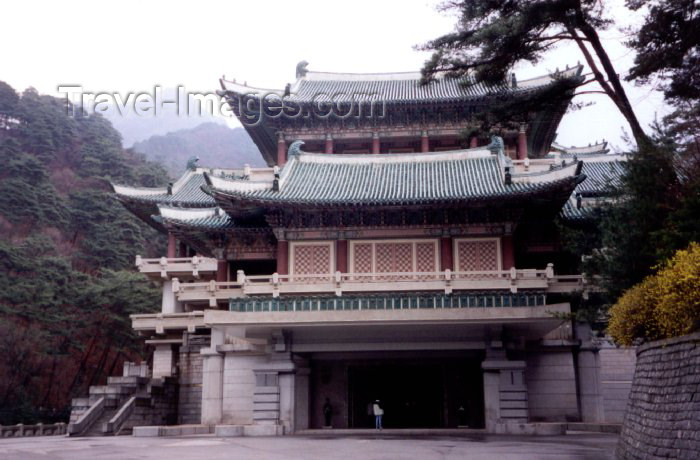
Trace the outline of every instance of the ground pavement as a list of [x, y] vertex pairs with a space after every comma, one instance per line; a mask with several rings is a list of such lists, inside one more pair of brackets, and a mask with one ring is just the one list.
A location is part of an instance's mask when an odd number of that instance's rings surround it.
[[618, 435], [608, 434], [579, 433], [562, 436], [515, 436], [474, 434], [462, 436], [431, 436], [413, 437], [389, 435], [382, 433], [374, 435], [350, 436], [290, 436], [270, 438], [218, 438], [212, 435], [182, 437], [140, 438], [128, 436], [73, 438], [57, 436], [0, 439], [0, 460], [12, 459], [33, 460], [148, 460], [152, 459], [195, 460], [241, 459], [328, 460], [349, 460], [452, 459], [585, 459], [595, 460], [612, 458]]

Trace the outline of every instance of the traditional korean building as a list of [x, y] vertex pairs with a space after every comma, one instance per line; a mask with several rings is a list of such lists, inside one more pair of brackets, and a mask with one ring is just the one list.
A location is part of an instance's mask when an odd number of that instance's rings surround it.
[[[154, 349], [150, 376], [173, 381], [178, 390], [173, 424], [203, 424], [221, 434], [249, 435], [294, 433], [323, 426], [323, 404], [331, 402], [333, 428], [371, 427], [368, 404], [381, 399], [387, 428], [483, 428], [494, 433], [535, 431], [536, 422], [614, 421], [615, 396], [606, 396], [601, 356], [588, 335], [577, 334], [568, 317], [573, 296], [585, 295], [586, 286], [573, 261], [563, 255], [555, 221], [584, 226], [622, 169], [621, 157], [607, 154], [604, 144], [573, 150], [551, 144], [581, 73], [580, 66], [530, 80], [512, 79], [494, 88], [443, 78], [421, 86], [419, 73], [345, 74], [307, 71], [304, 61], [297, 68], [297, 80], [282, 89], [261, 89], [222, 79], [222, 94], [259, 148], [269, 167], [229, 170], [198, 166], [193, 160], [180, 180], [161, 190], [114, 185], [115, 196], [133, 213], [168, 236], [168, 252], [160, 259], [137, 258], [138, 269], [163, 286], [162, 312], [132, 316], [133, 326]], [[491, 105], [505, 101], [527, 101], [543, 94], [552, 94], [552, 103], [500, 124], [497, 134], [475, 131], [473, 119]], [[124, 411], [120, 400], [102, 420]]]

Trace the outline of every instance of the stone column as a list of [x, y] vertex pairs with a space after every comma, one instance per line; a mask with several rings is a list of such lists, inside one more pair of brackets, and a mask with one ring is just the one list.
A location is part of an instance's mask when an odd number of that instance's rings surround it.
[[429, 152], [429, 141], [428, 132], [425, 130], [421, 132], [421, 152], [426, 153], [424, 152]]
[[173, 281], [169, 280], [163, 282], [162, 291], [162, 299], [161, 310], [163, 314], [172, 313], [177, 313], [183, 311], [183, 307], [181, 302], [177, 300], [176, 294], [173, 291]]
[[294, 378], [295, 401], [294, 402], [294, 423], [296, 431], [308, 429], [310, 425], [309, 408], [310, 401], [309, 398], [309, 379], [310, 369], [301, 367], [296, 370]]
[[277, 143], [277, 162], [278, 166], [282, 167], [286, 163], [287, 149], [286, 144], [283, 133], [279, 132], [277, 135], [278, 138]]
[[168, 232], [167, 258], [175, 258], [176, 256], [176, 250], [177, 244], [175, 236], [172, 232]]
[[601, 389], [599, 349], [591, 342], [591, 333], [590, 326], [586, 324], [576, 324], [575, 329], [576, 337], [581, 340], [581, 346], [578, 351], [577, 358], [577, 368], [578, 384], [581, 418], [583, 422], [604, 422], [603, 398]]
[[348, 261], [347, 256], [348, 248], [348, 244], [347, 240], [336, 240], [336, 270], [342, 273], [348, 273]]
[[496, 424], [500, 417], [500, 393], [499, 389], [500, 377], [500, 371], [496, 369], [484, 369], [483, 372], [484, 398], [484, 414], [486, 431], [492, 433], [496, 431]]
[[512, 235], [504, 235], [501, 240], [502, 262], [502, 270], [508, 270], [515, 266], [514, 258], [514, 254], [513, 239]]
[[441, 270], [445, 270], [449, 269], [454, 271], [453, 252], [453, 241], [452, 237], [443, 237], [440, 239], [441, 251]]
[[325, 148], [325, 153], [328, 154], [333, 154], [334, 152], [334, 144], [333, 139], [330, 133], [326, 133]]
[[203, 357], [203, 371], [201, 421], [202, 425], [215, 425], [221, 423], [222, 417], [223, 389], [223, 367], [224, 359], [223, 355], [215, 350], [215, 346], [213, 343], [211, 348], [202, 349], [200, 352]]
[[281, 275], [286, 275], [289, 273], [288, 260], [289, 243], [285, 240], [278, 240], [277, 247], [277, 273]]
[[380, 141], [379, 134], [378, 132], [374, 132], [372, 136], [372, 153], [375, 154], [379, 154], [380, 152]]
[[153, 356], [153, 370], [152, 375], [154, 378], [169, 377], [173, 375], [173, 350], [171, 344], [156, 344]]
[[295, 431], [294, 416], [294, 397], [295, 393], [294, 388], [294, 373], [283, 373], [279, 375], [279, 381], [280, 393], [279, 397], [280, 415], [280, 423], [284, 428], [285, 433], [292, 433]]
[[527, 146], [527, 142], [526, 125], [521, 123], [518, 135], [517, 158], [519, 160], [523, 160], [528, 157]]

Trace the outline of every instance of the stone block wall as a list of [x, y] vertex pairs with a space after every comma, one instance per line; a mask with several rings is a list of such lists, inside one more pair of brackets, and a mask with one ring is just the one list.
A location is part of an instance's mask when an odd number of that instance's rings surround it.
[[635, 349], [626, 347], [620, 348], [616, 348], [611, 346], [601, 348], [599, 352], [601, 392], [603, 397], [604, 419], [605, 423], [622, 423], [634, 374], [636, 359]]
[[579, 417], [575, 374], [572, 350], [566, 347], [548, 349], [543, 347], [538, 349], [529, 351], [526, 356], [525, 379], [528, 393], [530, 422], [543, 421], [554, 422], [577, 421]]
[[700, 332], [688, 336], [645, 344], [637, 349], [637, 361], [630, 395], [616, 454], [619, 459], [628, 459], [677, 458], [681, 459], [700, 458]]
[[200, 350], [209, 346], [210, 342], [210, 336], [191, 335], [187, 334], [184, 342], [179, 351], [179, 384], [178, 407], [178, 424], [199, 424], [201, 420], [202, 388], [202, 370], [203, 362]]
[[224, 359], [223, 382], [222, 424], [249, 425], [253, 423], [254, 399], [256, 380], [254, 369], [266, 363], [268, 357], [260, 355], [250, 355], [250, 356], [227, 353]]

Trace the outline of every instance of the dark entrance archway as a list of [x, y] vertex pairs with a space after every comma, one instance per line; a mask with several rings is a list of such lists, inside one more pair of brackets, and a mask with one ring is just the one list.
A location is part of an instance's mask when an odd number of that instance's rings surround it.
[[445, 428], [461, 426], [480, 428], [484, 427], [483, 378], [481, 367], [483, 352], [476, 352], [408, 353], [374, 354], [368, 353], [314, 360], [312, 366], [312, 395], [311, 399], [312, 427], [320, 428], [322, 408], [325, 398], [329, 396], [334, 409], [334, 427], [363, 428], [374, 428], [374, 417], [371, 412], [371, 404], [378, 398], [385, 412], [384, 428]]

